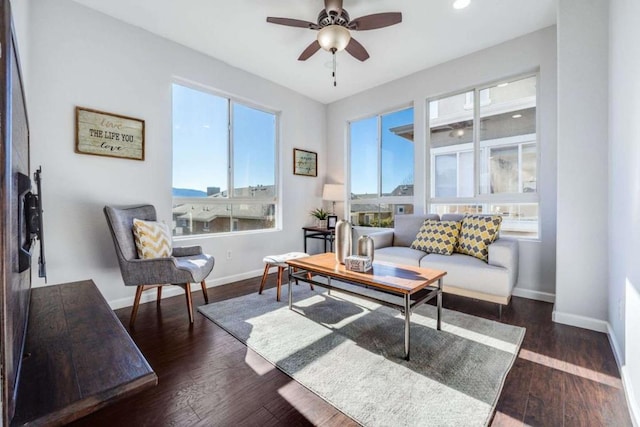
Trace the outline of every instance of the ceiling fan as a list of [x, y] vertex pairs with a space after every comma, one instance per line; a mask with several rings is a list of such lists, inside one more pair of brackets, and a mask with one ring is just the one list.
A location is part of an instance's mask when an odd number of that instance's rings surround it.
[[335, 83], [335, 53], [339, 51], [344, 50], [360, 61], [366, 61], [369, 57], [368, 52], [358, 41], [351, 37], [351, 31], [371, 30], [390, 26], [402, 22], [402, 13], [396, 12], [379, 13], [364, 16], [351, 20], [348, 13], [343, 7], [343, 0], [324, 0], [325, 7], [319, 13], [316, 23], [297, 19], [276, 17], [267, 17], [267, 22], [282, 25], [309, 29], [318, 31], [317, 39], [310, 44], [297, 59], [304, 62], [322, 48], [334, 54], [334, 87]]

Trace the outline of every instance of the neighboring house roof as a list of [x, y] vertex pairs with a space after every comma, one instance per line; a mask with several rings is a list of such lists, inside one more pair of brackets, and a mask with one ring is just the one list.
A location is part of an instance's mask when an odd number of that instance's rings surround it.
[[[196, 198], [204, 200], [211, 199], [226, 198], [228, 194], [228, 190], [220, 191], [220, 187], [209, 187], [206, 192], [199, 190], [183, 188], [173, 188], [173, 193], [174, 197], [183, 198]], [[262, 185], [258, 185], [239, 188], [235, 188], [234, 197], [248, 198], [252, 198], [256, 197], [265, 198], [275, 197], [275, 185]]]
[[414, 185], [412, 184], [402, 184], [398, 186], [392, 191], [391, 196], [409, 196], [414, 194]]
[[413, 122], [409, 124], [403, 125], [389, 129], [389, 131], [412, 142], [414, 142], [414, 127]]
[[[389, 196], [395, 197], [402, 196], [412, 196], [414, 193], [414, 184], [401, 184], [394, 189]], [[371, 194], [367, 193], [363, 194], [355, 194], [351, 193], [351, 199], [352, 201], [372, 199], [377, 198], [377, 194]], [[359, 206], [369, 206], [362, 204], [356, 204]], [[369, 205], [372, 206], [378, 206], [376, 205]]]
[[202, 204], [198, 203], [187, 203], [175, 206], [173, 209], [173, 214], [176, 219], [185, 219], [200, 222], [210, 222], [219, 217], [229, 218], [230, 217], [241, 219], [263, 219], [266, 214], [264, 204], [234, 203], [234, 212], [229, 211], [227, 204], [206, 204], [206, 198], [204, 198]]

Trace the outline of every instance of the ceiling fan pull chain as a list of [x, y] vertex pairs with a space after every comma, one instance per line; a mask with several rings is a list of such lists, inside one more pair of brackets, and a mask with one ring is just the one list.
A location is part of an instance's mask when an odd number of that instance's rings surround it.
[[332, 74], [334, 82], [333, 80], [333, 83], [334, 87], [338, 86], [337, 85], [336, 78], [336, 60], [335, 49], [332, 50], [333, 64], [333, 70]]

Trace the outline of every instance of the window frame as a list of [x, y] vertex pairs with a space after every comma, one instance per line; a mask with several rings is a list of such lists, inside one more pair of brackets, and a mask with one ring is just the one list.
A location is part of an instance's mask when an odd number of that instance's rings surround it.
[[[541, 146], [540, 141], [540, 118], [539, 109], [540, 89], [540, 73], [537, 71], [504, 78], [480, 85], [434, 96], [426, 99], [425, 106], [426, 110], [425, 135], [426, 147], [425, 154], [429, 168], [426, 174], [426, 178], [429, 184], [426, 188], [426, 204], [427, 212], [432, 212], [432, 205], [482, 205], [487, 206], [499, 204], [538, 204], [538, 216], [536, 236], [513, 236], [519, 240], [536, 241], [541, 240], [541, 231], [542, 220], [541, 216], [540, 179]], [[481, 143], [488, 149], [501, 146], [495, 139], [480, 140], [481, 136], [481, 126], [477, 125], [481, 122], [482, 107], [488, 104], [481, 99], [481, 91], [499, 86], [501, 82], [523, 80], [529, 78], [536, 78], [535, 106], [536, 110], [535, 125], [535, 133], [516, 135], [501, 139], [522, 140], [518, 142], [518, 161], [520, 166], [522, 146], [535, 141], [536, 151], [536, 192], [498, 193], [482, 193], [481, 169], [482, 153]], [[469, 143], [472, 147], [474, 168], [473, 175], [473, 189], [474, 193], [472, 197], [435, 197], [435, 158], [431, 146], [431, 102], [459, 95], [463, 95], [473, 91], [473, 141]], [[516, 104], [509, 100], [503, 108], [504, 112], [512, 111], [509, 103]], [[452, 148], [435, 155], [456, 151]], [[459, 169], [455, 174], [460, 175]]]
[[[227, 103], [227, 171], [226, 176], [228, 189], [226, 197], [215, 198], [199, 197], [177, 197], [172, 195], [172, 206], [179, 204], [208, 205], [226, 205], [228, 210], [232, 212], [229, 218], [230, 226], [228, 231], [180, 235], [172, 235], [174, 240], [185, 240], [244, 234], [250, 234], [280, 231], [282, 227], [281, 212], [280, 182], [281, 178], [280, 161], [281, 119], [281, 111], [204, 85], [180, 79], [174, 78], [171, 82], [172, 91], [171, 114], [171, 121], [172, 129], [171, 138], [172, 156], [175, 148], [173, 136], [174, 119], [173, 114], [173, 85], [182, 86], [192, 90], [225, 99]], [[274, 183], [273, 196], [261, 197], [243, 197], [234, 195], [233, 130], [233, 107], [235, 103], [256, 110], [273, 115], [275, 120], [274, 129]], [[237, 219], [233, 215], [233, 207], [241, 204], [256, 205], [273, 204], [275, 209], [274, 218], [274, 227], [239, 231], [235, 231], [233, 225], [237, 223]], [[174, 183], [172, 178], [172, 189]]]
[[[413, 109], [413, 118], [412, 123], [415, 127], [415, 107], [413, 101], [405, 104], [388, 109], [349, 120], [346, 121], [347, 146], [347, 178], [347, 200], [346, 207], [350, 218], [351, 212], [351, 207], [353, 204], [358, 205], [367, 204], [378, 205], [387, 205], [409, 204], [414, 205], [415, 193], [410, 196], [386, 196], [382, 195], [382, 181], [383, 177], [382, 170], [382, 117], [394, 113], [409, 109]], [[375, 197], [364, 199], [351, 199], [351, 192], [352, 172], [351, 167], [352, 152], [351, 133], [351, 127], [352, 123], [373, 118], [375, 116], [377, 120], [377, 183], [377, 193]], [[415, 148], [414, 149], [413, 167], [414, 171], [414, 190], [415, 188]], [[414, 139], [413, 143], [415, 147], [416, 142]], [[396, 214], [394, 210], [393, 214]]]

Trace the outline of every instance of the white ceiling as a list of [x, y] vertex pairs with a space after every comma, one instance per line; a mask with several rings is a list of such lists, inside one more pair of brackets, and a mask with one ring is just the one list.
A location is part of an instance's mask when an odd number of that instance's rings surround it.
[[331, 75], [331, 54], [321, 50], [304, 63], [296, 58], [316, 38], [316, 31], [266, 23], [266, 16], [287, 17], [315, 22], [324, 0], [73, 0], [79, 3], [223, 61], [231, 65], [282, 85], [323, 103], [328, 103], [447, 61], [554, 24], [556, 20], [556, 0], [472, 0], [468, 8], [459, 11], [452, 8], [453, 0], [344, 0], [344, 7], [352, 18], [374, 13], [396, 11], [403, 12], [403, 22], [393, 27], [351, 33], [368, 51], [371, 57], [362, 63], [345, 52], [338, 53], [337, 87], [333, 87]]

